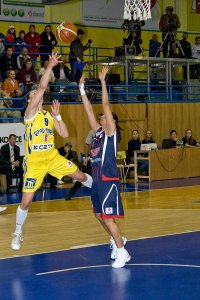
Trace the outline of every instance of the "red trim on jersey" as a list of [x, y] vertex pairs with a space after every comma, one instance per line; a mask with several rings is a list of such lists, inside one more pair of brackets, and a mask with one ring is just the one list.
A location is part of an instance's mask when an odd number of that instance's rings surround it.
[[124, 218], [124, 215], [114, 215], [110, 214], [112, 215], [107, 215], [103, 213], [101, 215], [102, 218], [114, 218], [112, 219], [119, 218]]
[[103, 174], [102, 175], [102, 181], [118, 181], [119, 179], [119, 177], [108, 177]]

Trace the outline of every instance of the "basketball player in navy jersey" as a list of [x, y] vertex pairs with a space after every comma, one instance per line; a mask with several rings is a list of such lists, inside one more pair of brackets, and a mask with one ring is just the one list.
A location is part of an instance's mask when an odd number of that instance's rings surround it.
[[[124, 241], [121, 235], [115, 220], [117, 218], [122, 218], [124, 214], [123, 208], [120, 195], [120, 188], [118, 172], [116, 163], [117, 141], [117, 130], [115, 121], [109, 103], [105, 77], [108, 72], [108, 67], [103, 67], [102, 72], [99, 73], [99, 77], [102, 87], [102, 97], [103, 115], [101, 116], [100, 125], [97, 121], [91, 104], [86, 95], [84, 88], [84, 76], [81, 77], [79, 87], [85, 109], [92, 129], [94, 130], [95, 134], [91, 147], [91, 162], [93, 183], [91, 195], [94, 213], [96, 217], [100, 222], [104, 228], [109, 234], [113, 240], [114, 247], [110, 258], [116, 259], [112, 265], [113, 268], [122, 268], [131, 258], [124, 246]], [[116, 115], [114, 113], [115, 118], [116, 120]]]

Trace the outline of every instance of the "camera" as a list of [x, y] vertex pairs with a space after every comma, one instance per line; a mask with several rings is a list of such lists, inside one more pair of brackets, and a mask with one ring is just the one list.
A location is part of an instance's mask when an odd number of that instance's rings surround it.
[[90, 40], [89, 38], [88, 43], [91, 44], [92, 42], [91, 38]]
[[174, 26], [174, 22], [173, 15], [169, 15], [171, 16], [168, 16], [168, 22], [167, 27], [168, 25], [168, 31], [172, 32], [173, 31], [177, 29], [175, 25]]

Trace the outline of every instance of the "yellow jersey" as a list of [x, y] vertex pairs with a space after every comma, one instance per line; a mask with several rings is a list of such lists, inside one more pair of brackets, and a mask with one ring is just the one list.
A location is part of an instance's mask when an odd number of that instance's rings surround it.
[[53, 153], [51, 152], [55, 149], [54, 138], [54, 121], [52, 116], [49, 112], [45, 111], [38, 111], [34, 117], [29, 120], [24, 119], [25, 131], [24, 139], [26, 156], [27, 158], [31, 156], [32, 157], [42, 158], [47, 157], [47, 155]]

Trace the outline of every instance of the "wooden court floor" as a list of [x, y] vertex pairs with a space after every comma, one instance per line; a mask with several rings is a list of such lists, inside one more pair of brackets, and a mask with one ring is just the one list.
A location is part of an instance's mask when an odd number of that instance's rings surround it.
[[[82, 198], [76, 198], [70, 201], [59, 200], [43, 201], [39, 201], [32, 204], [23, 232], [24, 241], [20, 251], [15, 252], [10, 249], [11, 233], [13, 232], [15, 223], [15, 212], [18, 205], [8, 205], [8, 209], [4, 212], [0, 214], [0, 235], [1, 239], [0, 248], [0, 258], [2, 258], [53, 251], [88, 245], [109, 243], [109, 238], [94, 217], [91, 211], [90, 197], [84, 197]], [[130, 240], [146, 237], [160, 236], [170, 234], [200, 230], [200, 186], [193, 186], [189, 187], [183, 187], [142, 191], [128, 192], [122, 192], [122, 198], [125, 210], [125, 219], [118, 221], [122, 233]]]

